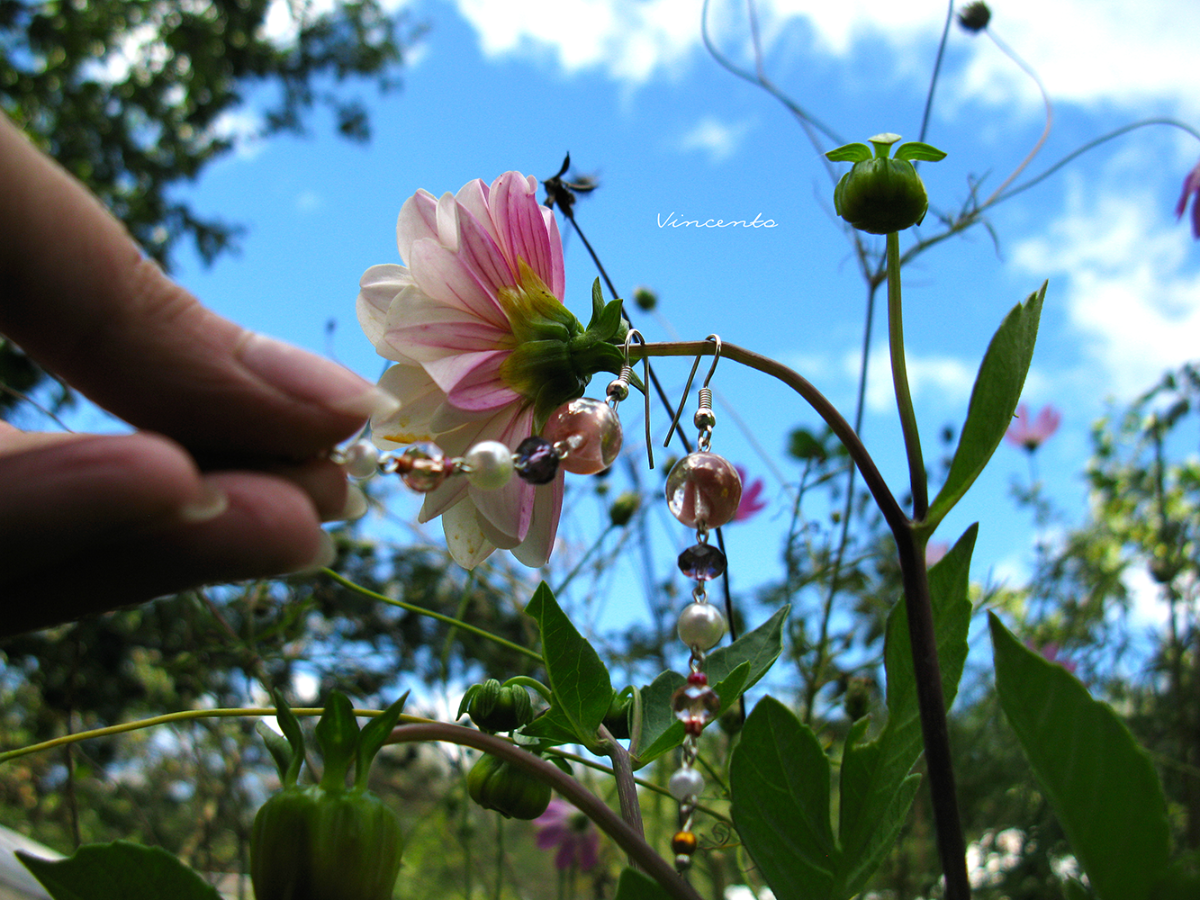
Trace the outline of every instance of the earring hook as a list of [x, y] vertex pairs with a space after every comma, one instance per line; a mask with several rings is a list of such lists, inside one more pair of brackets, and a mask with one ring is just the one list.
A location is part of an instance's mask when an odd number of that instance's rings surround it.
[[[646, 341], [641, 332], [631, 328], [627, 333], [624, 343], [624, 360], [618, 378], [609, 384], [607, 391], [610, 406], [615, 410], [618, 404], [627, 398], [632, 374], [632, 366], [630, 362], [630, 344], [635, 337], [645, 347]], [[649, 391], [649, 355], [643, 357], [644, 367], [643, 390], [645, 398], [645, 419], [646, 441], [649, 468], [654, 469], [651, 428], [651, 415]]]
[[[721, 341], [718, 335], [711, 334], [706, 337], [706, 341], [713, 341], [715, 345], [712, 364], [705, 378], [701, 389], [700, 404], [702, 409], [711, 409], [711, 391], [709, 384], [720, 358], [721, 348]], [[668, 446], [679, 421], [703, 354], [698, 354], [688, 377], [678, 409], [675, 413], [663, 447]], [[705, 403], [705, 396], [707, 392], [707, 403]]]

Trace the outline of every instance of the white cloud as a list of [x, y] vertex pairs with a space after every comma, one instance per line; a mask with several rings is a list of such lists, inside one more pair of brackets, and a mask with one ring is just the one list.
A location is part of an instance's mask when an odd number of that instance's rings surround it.
[[1086, 194], [1073, 184], [1065, 213], [1038, 237], [1019, 244], [1012, 259], [1015, 265], [1043, 277], [1049, 274], [1056, 299], [1065, 304], [1069, 325], [1082, 337], [1080, 365], [1093, 367], [1090, 381], [1120, 399], [1129, 400], [1153, 383], [1164, 370], [1195, 358], [1200, 350], [1200, 273], [1189, 263], [1195, 248], [1188, 229], [1171, 221], [1157, 209], [1162, 200], [1150, 194]]
[[[993, 30], [1037, 70], [1054, 98], [1087, 103], [1106, 101], [1133, 107], [1157, 99], [1200, 113], [1200, 97], [1194, 90], [1194, 35], [1200, 31], [1200, 5], [1188, 0], [1144, 0], [1133, 13], [1125, 0], [1010, 0], [993, 10]], [[701, 53], [700, 4], [692, 0], [531, 0], [517, 4], [491, 0], [454, 0], [459, 12], [477, 31], [483, 52], [489, 56], [522, 55], [549, 60], [567, 74], [599, 68], [616, 81], [635, 84], [678, 71], [694, 53]], [[898, 64], [914, 57], [910, 52], [917, 43], [933, 48], [944, 23], [945, 3], [874, 0], [764, 0], [756, 5], [761, 40], [768, 54], [794, 26], [803, 22], [818, 51], [838, 58], [848, 55], [863, 37], [883, 38], [898, 52]], [[1033, 83], [984, 36], [970, 37], [955, 26], [952, 33], [953, 47], [968, 54], [965, 75], [946, 91], [960, 101], [970, 94], [993, 104], [1011, 104], [1017, 97], [1041, 106]], [[715, 43], [742, 65], [750, 62], [750, 31], [744, 5], [734, 0], [712, 0], [708, 27]]]
[[[923, 356], [915, 354], [909, 348], [905, 360], [910, 392], [915, 404], [933, 397], [940, 404], [965, 407], [974, 381], [977, 366], [955, 357], [936, 355]], [[867, 411], [878, 414], [895, 410], [895, 395], [891, 375], [890, 353], [886, 344], [877, 344], [871, 351], [865, 400]], [[861, 354], [851, 350], [842, 357], [842, 372], [857, 382]]]
[[691, 129], [682, 136], [678, 143], [679, 150], [688, 151], [699, 150], [708, 153], [711, 162], [718, 163], [730, 158], [737, 152], [750, 128], [750, 123], [727, 124], [712, 116], [705, 116]]

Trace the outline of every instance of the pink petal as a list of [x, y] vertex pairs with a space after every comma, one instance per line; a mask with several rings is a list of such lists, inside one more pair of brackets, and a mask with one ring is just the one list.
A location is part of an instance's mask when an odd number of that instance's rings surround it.
[[555, 480], [548, 485], [541, 486], [536, 489], [534, 508], [528, 534], [520, 546], [512, 550], [513, 555], [523, 564], [532, 568], [538, 568], [545, 565], [548, 561], [555, 542], [559, 520], [561, 514], [564, 489], [564, 477], [561, 469]]
[[552, 210], [543, 207], [543, 216], [545, 220], [549, 239], [551, 255], [551, 279], [542, 278], [544, 282], [556, 298], [563, 300], [565, 296], [565, 269], [562, 243], [556, 219]]
[[500, 242], [514, 275], [518, 272], [517, 259], [523, 259], [548, 287], [557, 282], [549, 236], [541, 207], [536, 198], [536, 179], [527, 178], [515, 172], [507, 172], [493, 182], [490, 198], [491, 215], [500, 236]]
[[499, 245], [488, 228], [464, 207], [460, 209], [458, 220], [458, 236], [459, 254], [463, 263], [490, 292], [493, 297], [497, 294], [500, 288], [516, 284], [519, 273], [511, 270]]
[[436, 222], [438, 242], [449, 251], [457, 253], [459, 249], [458, 236], [458, 207], [452, 194], [446, 192], [439, 198], [436, 210]]
[[[502, 489], [487, 491], [471, 488], [470, 493], [483, 521], [483, 528], [491, 540], [499, 546], [511, 549], [526, 539], [531, 523], [535, 501], [536, 489], [515, 476]], [[513, 449], [532, 433], [533, 409], [529, 407], [521, 411], [514, 410], [505, 422], [503, 415], [497, 416], [480, 434], [479, 439], [497, 440]], [[503, 541], [488, 529], [489, 524], [510, 540]]]
[[1034, 426], [1034, 430], [1041, 439], [1049, 438], [1057, 429], [1061, 421], [1061, 413], [1051, 405], [1047, 405], [1042, 408], [1037, 417]]
[[[460, 409], [480, 411], [500, 408], [522, 401], [522, 397], [504, 384], [500, 376], [500, 368], [509, 356], [508, 351], [494, 351], [485, 353], [466, 353], [429, 363], [425, 367], [430, 374], [447, 392], [447, 401]], [[453, 383], [447, 386], [452, 377]]]
[[569, 869], [575, 863], [575, 847], [573, 839], [569, 837], [564, 839], [555, 857], [555, 867], [561, 871]]
[[463, 186], [456, 195], [456, 200], [462, 209], [466, 210], [487, 233], [499, 248], [500, 242], [499, 236], [491, 219], [489, 207], [489, 198], [490, 190], [486, 183], [480, 179], [476, 179]]
[[539, 826], [535, 839], [536, 846], [540, 849], [548, 850], [558, 846], [570, 833], [564, 825], [549, 825], [547, 826]]
[[[422, 524], [431, 521], [439, 516], [443, 516], [452, 508], [465, 502], [469, 503], [468, 490], [468, 484], [464, 478], [452, 477], [446, 479], [439, 487], [425, 494], [425, 498], [418, 515], [418, 522]], [[475, 509], [472, 503], [471, 508], [471, 516], [475, 517]], [[446, 455], [455, 455], [452, 451]]]
[[507, 317], [500, 306], [491, 284], [476, 271], [467, 257], [453, 252], [431, 240], [420, 240], [413, 245], [409, 267], [416, 282], [427, 295], [446, 304], [474, 314], [483, 321], [504, 329], [510, 328]]
[[585, 833], [579, 836], [577, 845], [578, 851], [577, 856], [581, 871], [588, 871], [596, 867], [599, 861], [598, 856], [599, 835], [594, 831], [590, 829]]
[[390, 306], [383, 340], [393, 351], [418, 362], [424, 363], [469, 352], [492, 351], [505, 348], [506, 343], [511, 347], [511, 331], [501, 329], [481, 320], [472, 313], [443, 303], [430, 297], [417, 289], [403, 291]]

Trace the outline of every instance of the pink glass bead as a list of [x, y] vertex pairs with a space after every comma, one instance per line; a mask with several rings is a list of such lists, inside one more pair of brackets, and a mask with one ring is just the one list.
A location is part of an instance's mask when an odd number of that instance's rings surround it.
[[441, 485], [447, 476], [449, 468], [442, 450], [432, 443], [418, 443], [408, 447], [397, 460], [397, 471], [407, 487], [421, 493], [431, 492]]
[[594, 474], [607, 468], [616, 460], [622, 445], [622, 429], [616, 413], [606, 403], [588, 398], [580, 398], [561, 407], [552, 414], [541, 435], [563, 453], [560, 463], [565, 470], [577, 474]]
[[739, 506], [742, 490], [741, 480], [734, 466], [719, 455], [705, 451], [697, 451], [686, 456], [673, 467], [666, 481], [666, 497], [671, 512], [684, 526], [708, 529], [720, 527], [733, 519]]

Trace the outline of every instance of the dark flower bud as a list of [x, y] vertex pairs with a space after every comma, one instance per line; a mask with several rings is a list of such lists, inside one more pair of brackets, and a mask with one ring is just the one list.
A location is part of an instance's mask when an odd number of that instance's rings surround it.
[[960, 10], [957, 17], [961, 27], [970, 32], [976, 33], [986, 28], [990, 20], [990, 8], [981, 0], [975, 0], [969, 3]]
[[647, 287], [641, 286], [634, 289], [633, 300], [640, 310], [649, 312], [656, 308], [658, 300], [656, 292]]
[[898, 135], [886, 133], [870, 138], [875, 151], [863, 144], [846, 145], [826, 154], [829, 160], [854, 162], [851, 171], [845, 174], [836, 186], [834, 200], [836, 213], [856, 228], [874, 234], [889, 234], [921, 223], [928, 208], [928, 198], [923, 184], [911, 160], [938, 161], [946, 154], [927, 144], [912, 142], [900, 146], [894, 158], [889, 158], [891, 145], [901, 140]]
[[533, 720], [532, 704], [527, 690], [519, 685], [503, 686], [497, 679], [488, 679], [483, 683], [474, 685], [466, 692], [460, 705], [459, 714], [467, 713], [478, 728], [489, 733], [510, 732], [527, 724]]
[[546, 811], [551, 799], [551, 787], [535, 776], [495, 756], [484, 754], [473, 766], [467, 777], [468, 794], [481, 807], [499, 812], [506, 817], [529, 820], [535, 819]]

